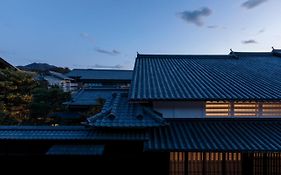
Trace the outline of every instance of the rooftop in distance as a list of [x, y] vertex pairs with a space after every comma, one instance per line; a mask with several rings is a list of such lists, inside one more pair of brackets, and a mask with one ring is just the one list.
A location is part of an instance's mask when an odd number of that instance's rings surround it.
[[69, 77], [74, 78], [78, 78], [82, 80], [96, 79], [97, 80], [131, 80], [133, 71], [131, 70], [124, 70], [106, 69], [73, 69], [72, 71], [66, 74]]

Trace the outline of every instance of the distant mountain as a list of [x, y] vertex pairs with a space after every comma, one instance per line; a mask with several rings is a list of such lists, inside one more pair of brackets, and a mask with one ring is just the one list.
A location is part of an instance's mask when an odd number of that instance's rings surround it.
[[48, 63], [33, 63], [23, 66], [17, 66], [19, 69], [31, 71], [47, 71], [51, 69], [56, 68], [56, 66], [47, 64]]
[[54, 71], [56, 72], [63, 73], [67, 73], [71, 70], [69, 68], [65, 67], [66, 68], [61, 67], [53, 66], [55, 65], [50, 65], [46, 63], [33, 63], [23, 66], [18, 66], [16, 67], [22, 70], [38, 72]]

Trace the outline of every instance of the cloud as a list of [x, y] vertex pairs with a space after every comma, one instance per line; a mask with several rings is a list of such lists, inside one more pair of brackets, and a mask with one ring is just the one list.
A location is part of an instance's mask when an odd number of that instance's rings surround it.
[[94, 50], [100, 53], [109, 55], [113, 56], [121, 54], [120, 53], [120, 52], [114, 49], [111, 51], [103, 49], [97, 48]]
[[93, 36], [86, 32], [81, 32], [80, 35], [80, 37], [92, 43], [93, 44], [95, 44], [95, 40]]
[[258, 34], [264, 33], [265, 31], [265, 29], [262, 29], [258, 31]]
[[114, 49], [110, 51], [111, 50], [102, 49], [97, 46], [95, 40], [93, 36], [86, 32], [81, 32], [80, 35], [80, 37], [88, 41], [93, 45], [95, 46], [94, 50], [99, 53], [105, 54], [109, 55], [114, 56], [121, 54], [118, 50]]
[[207, 16], [211, 15], [212, 11], [212, 10], [207, 7], [204, 7], [198, 10], [190, 11], [185, 11], [178, 13], [179, 17], [185, 21], [189, 23], [194, 24], [197, 26], [203, 26], [204, 23], [202, 19], [203, 17], [207, 17]]
[[249, 40], [245, 40], [241, 42], [244, 44], [255, 44], [259, 43], [255, 40], [251, 39]]
[[123, 68], [123, 66], [118, 64], [119, 65], [108, 66], [110, 65], [104, 65], [96, 64], [90, 67], [95, 68], [101, 68], [114, 69], [118, 69]]
[[268, 0], [248, 0], [241, 5], [241, 6], [248, 9], [251, 9], [258, 6], [259, 5], [267, 1]]
[[212, 29], [218, 28], [218, 26], [216, 25], [210, 25], [208, 26], [207, 27], [207, 28]]

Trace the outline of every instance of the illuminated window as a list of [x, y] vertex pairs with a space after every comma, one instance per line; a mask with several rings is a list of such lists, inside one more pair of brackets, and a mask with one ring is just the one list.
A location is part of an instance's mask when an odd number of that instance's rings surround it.
[[234, 116], [240, 117], [241, 116], [258, 116], [258, 112], [259, 108], [258, 107], [258, 103], [256, 102], [234, 102]]
[[273, 116], [271, 117], [281, 116], [281, 103], [279, 102], [266, 102], [262, 104], [262, 116], [268, 117]]
[[183, 152], [171, 152], [170, 155], [170, 175], [184, 175], [185, 171], [185, 164], [184, 166], [185, 156], [184, 158], [185, 153]]
[[229, 116], [236, 117], [281, 117], [281, 102], [265, 102], [239, 101], [232, 102], [222, 101], [207, 101], [205, 104], [205, 111], [206, 117], [231, 117]]
[[206, 116], [211, 117], [226, 117], [230, 115], [230, 102], [218, 101], [207, 101], [205, 106], [205, 110]]
[[[200, 152], [171, 152], [170, 155], [170, 175], [181, 175], [185, 174], [192, 175], [203, 175], [207, 174], [214, 175], [241, 175], [242, 173], [242, 168], [241, 153], [232, 153], [226, 152], [228, 153], [216, 152], [204, 152], [206, 153]], [[182, 155], [183, 159], [178, 156]], [[185, 157], [186, 159], [183, 158]]]

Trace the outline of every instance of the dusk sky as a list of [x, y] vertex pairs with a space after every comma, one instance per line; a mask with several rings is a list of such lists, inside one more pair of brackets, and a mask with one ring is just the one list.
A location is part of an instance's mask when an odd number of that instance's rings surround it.
[[227, 54], [231, 48], [235, 51], [271, 51], [271, 47], [281, 48], [281, 25], [279, 21], [281, 17], [281, 0], [160, 0], [0, 0], [0, 56], [15, 65], [24, 65], [34, 62], [41, 62], [59, 66], [74, 68], [109, 68], [132, 69], [137, 52], [142, 53], [196, 54]]

